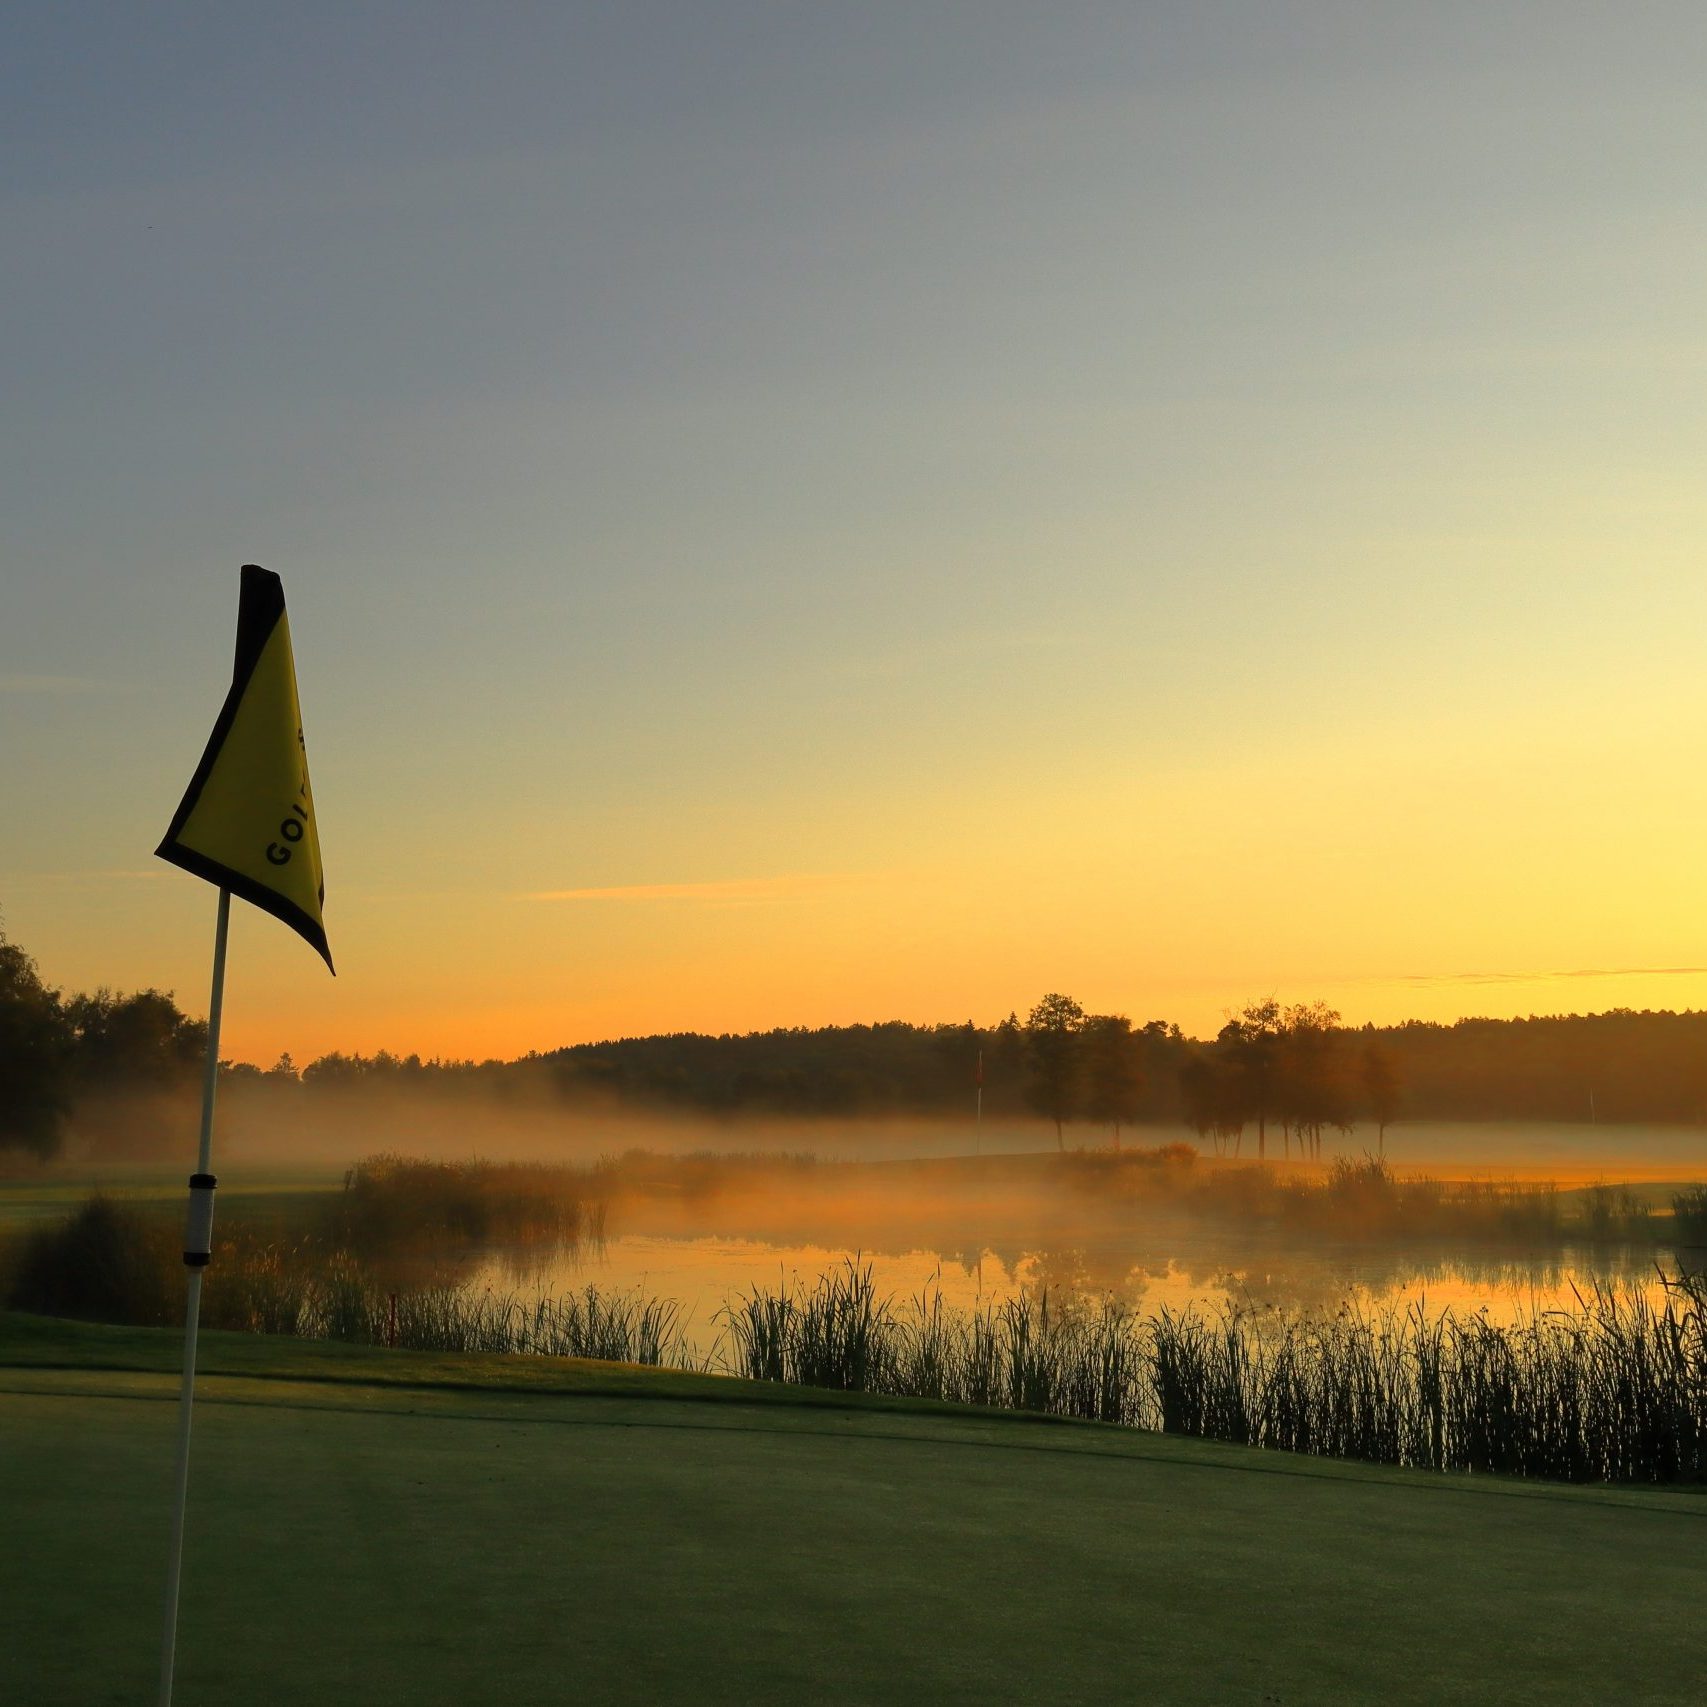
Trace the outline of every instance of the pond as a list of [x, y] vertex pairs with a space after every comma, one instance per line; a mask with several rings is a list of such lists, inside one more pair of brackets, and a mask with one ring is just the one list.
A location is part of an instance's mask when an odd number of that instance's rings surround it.
[[861, 1177], [857, 1189], [839, 1190], [833, 1177], [814, 1180], [813, 1190], [759, 1188], [696, 1202], [639, 1198], [613, 1203], [607, 1237], [572, 1251], [512, 1246], [483, 1249], [464, 1275], [467, 1286], [496, 1293], [561, 1294], [591, 1285], [677, 1301], [689, 1345], [701, 1355], [715, 1348], [723, 1306], [746, 1292], [811, 1288], [821, 1276], [852, 1262], [870, 1266], [878, 1292], [902, 1302], [934, 1292], [950, 1305], [968, 1307], [1046, 1291], [1055, 1299], [1116, 1300], [1139, 1312], [1238, 1306], [1329, 1314], [1345, 1303], [1473, 1312], [1503, 1324], [1547, 1308], [1574, 1309], [1577, 1294], [1608, 1283], [1661, 1293], [1655, 1263], [1674, 1259], [1664, 1242], [1479, 1242], [1307, 1234], [1285, 1228], [1236, 1226], [1134, 1203], [1040, 1193], [1017, 1202], [1009, 1192], [925, 1188], [900, 1171], [886, 1190]]

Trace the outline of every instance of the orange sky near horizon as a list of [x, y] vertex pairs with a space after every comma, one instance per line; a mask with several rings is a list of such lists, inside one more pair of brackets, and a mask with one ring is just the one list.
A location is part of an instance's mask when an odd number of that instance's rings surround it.
[[[1089, 1005], [1212, 1035], [1227, 1009], [1259, 995], [1328, 1000], [1351, 1022], [1707, 1005], [1707, 949], [1694, 837], [1681, 831], [1676, 779], [1707, 731], [1702, 709], [1651, 692], [1612, 727], [1567, 712], [1508, 714], [1500, 742], [1474, 750], [1465, 726], [1399, 733], [1325, 729], [1306, 742], [1273, 732], [1237, 763], [1155, 770], [1122, 786], [1065, 770], [1024, 816], [967, 778], [941, 784], [942, 811], [915, 797], [858, 837], [775, 829], [790, 853], [823, 857], [817, 869], [662, 880], [623, 884], [544, 888], [561, 871], [519, 824], [481, 849], [493, 881], [425, 885], [377, 824], [341, 812], [344, 782], [316, 777], [329, 873], [327, 920], [341, 975], [334, 981], [281, 925], [239, 906], [235, 915], [225, 1053], [266, 1063], [287, 1049], [301, 1062], [330, 1049], [488, 1057], [619, 1035], [900, 1019], [991, 1023], [1059, 988]], [[188, 1009], [203, 1010], [213, 891], [164, 868], [13, 885], [7, 925], [55, 983], [171, 986]], [[715, 871], [714, 828], [683, 826], [681, 864]], [[829, 814], [828, 788], [778, 810]], [[1098, 834], [1065, 834], [1058, 826], [1099, 814]]]

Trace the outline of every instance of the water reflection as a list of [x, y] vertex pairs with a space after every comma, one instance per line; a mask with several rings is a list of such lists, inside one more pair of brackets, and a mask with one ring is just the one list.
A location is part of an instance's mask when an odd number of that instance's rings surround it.
[[[870, 1263], [879, 1292], [903, 1299], [933, 1292], [951, 1306], [999, 1303], [1020, 1294], [1114, 1300], [1139, 1311], [1232, 1306], [1329, 1314], [1345, 1302], [1482, 1312], [1503, 1323], [1542, 1309], [1575, 1307], [1578, 1294], [1608, 1283], [1658, 1288], [1651, 1207], [1624, 1191], [1598, 1221], [1551, 1187], [1402, 1181], [1375, 1167], [1332, 1169], [1311, 1184], [1280, 1170], [1207, 1164], [1185, 1152], [1114, 1157], [1038, 1155], [903, 1163], [826, 1164], [810, 1156], [632, 1155], [580, 1172], [374, 1161], [367, 1196], [346, 1194], [339, 1225], [373, 1244], [377, 1284], [410, 1288], [425, 1278], [504, 1293], [563, 1295], [591, 1284], [679, 1302], [697, 1351], [710, 1350], [723, 1306], [747, 1291], [810, 1286], [852, 1257]], [[1594, 1226], [1633, 1243], [1573, 1243]]]
[[852, 1257], [871, 1264], [879, 1293], [908, 1299], [935, 1290], [952, 1306], [999, 1302], [1023, 1292], [1114, 1298], [1141, 1312], [1236, 1306], [1329, 1313], [1348, 1300], [1377, 1305], [1420, 1305], [1431, 1313], [1484, 1311], [1492, 1322], [1507, 1323], [1538, 1309], [1574, 1308], [1577, 1295], [1607, 1283], [1641, 1286], [1660, 1299], [1653, 1247], [1569, 1247], [1557, 1253], [1481, 1253], [1325, 1244], [1304, 1248], [1271, 1240], [1215, 1238], [1198, 1228], [1179, 1227], [1170, 1236], [1122, 1246], [1108, 1243], [1049, 1245], [965, 1243], [942, 1247], [887, 1248], [702, 1235], [624, 1234], [575, 1254], [501, 1250], [488, 1251], [466, 1277], [473, 1286], [562, 1293], [593, 1283], [680, 1300], [694, 1349], [708, 1352], [720, 1333], [718, 1314], [724, 1303], [748, 1289], [811, 1284]]

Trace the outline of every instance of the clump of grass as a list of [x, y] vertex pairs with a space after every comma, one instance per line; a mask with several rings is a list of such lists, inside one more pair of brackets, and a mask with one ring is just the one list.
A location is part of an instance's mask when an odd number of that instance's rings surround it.
[[1674, 1241], [1680, 1246], [1693, 1249], [1707, 1248], [1707, 1186], [1695, 1186], [1672, 1197]]
[[1383, 1158], [1366, 1155], [1360, 1158], [1335, 1158], [1320, 1183], [1281, 1176], [1274, 1181], [1281, 1200], [1278, 1220], [1295, 1226], [1338, 1236], [1379, 1239], [1426, 1237], [1499, 1242], [1549, 1243], [1560, 1238], [1562, 1223], [1557, 1188], [1552, 1184], [1473, 1180], [1448, 1183], [1425, 1176], [1399, 1176]]
[[215, 1262], [202, 1302], [203, 1318], [210, 1327], [246, 1332], [293, 1335], [299, 1332], [303, 1311], [313, 1288], [316, 1269], [325, 1259], [314, 1247], [300, 1242], [289, 1244], [260, 1237], [240, 1223], [218, 1240]]
[[752, 1288], [719, 1312], [726, 1329], [713, 1362], [748, 1378], [1083, 1416], [1114, 1422], [1136, 1421], [1134, 1394], [1139, 1355], [1131, 1313], [1115, 1303], [1063, 1304], [1048, 1294], [1026, 1295], [971, 1311], [948, 1306], [934, 1285], [903, 1305], [877, 1296], [870, 1265], [850, 1259], [806, 1288], [798, 1283], [774, 1291]]
[[159, 1325], [182, 1319], [183, 1301], [181, 1247], [171, 1224], [98, 1194], [89, 1198], [64, 1221], [32, 1229], [24, 1236], [13, 1267], [7, 1299], [10, 1307], [38, 1313], [130, 1325]]
[[871, 1267], [850, 1260], [843, 1269], [832, 1274], [795, 1318], [797, 1333], [792, 1347], [798, 1382], [809, 1385], [864, 1390], [882, 1386], [887, 1378], [891, 1335], [888, 1304], [878, 1302]]
[[1234, 1311], [1214, 1321], [1192, 1311], [1161, 1315], [1149, 1328], [1158, 1376], [1159, 1421], [1165, 1429], [1268, 1446], [1440, 1469], [1487, 1471], [1578, 1481], [1698, 1481], [1707, 1476], [1707, 1298], [1701, 1278], [1684, 1275], [1670, 1281], [1660, 1308], [1641, 1291], [1604, 1286], [1578, 1298], [1575, 1311], [1538, 1311], [1508, 1328], [1491, 1324], [1483, 1314], [1430, 1316], [1416, 1303], [1401, 1311], [1344, 1311], [1325, 1321]]
[[[1086, 1190], [1129, 1197], [1218, 1221], [1352, 1240], [1446, 1240], [1460, 1242], [1558, 1244], [1566, 1230], [1558, 1189], [1550, 1183], [1480, 1181], [1446, 1182], [1422, 1176], [1400, 1176], [1382, 1157], [1334, 1158], [1325, 1173], [1296, 1173], [1281, 1164], [1252, 1163], [1199, 1170], [1190, 1146], [1172, 1145], [1151, 1151], [1087, 1152], [1062, 1158], [1064, 1178]], [[1633, 1211], [1628, 1218], [1633, 1228], [1641, 1217]]]
[[1628, 1242], [1653, 1238], [1654, 1219], [1651, 1205], [1627, 1188], [1598, 1184], [1587, 1188], [1582, 1197], [1582, 1229], [1589, 1241], [1597, 1243]]
[[441, 1251], [503, 1243], [550, 1243], [570, 1247], [585, 1239], [601, 1242], [604, 1235], [604, 1208], [596, 1198], [590, 1171], [539, 1164], [500, 1164], [477, 1160], [440, 1162], [383, 1154], [366, 1158], [346, 1172], [343, 1193], [336, 1203], [331, 1242], [364, 1255], [429, 1244]]
[[857, 1391], [892, 1391], [893, 1375], [888, 1365], [896, 1350], [892, 1306], [877, 1298], [870, 1265], [851, 1260], [823, 1275], [809, 1292], [797, 1284], [770, 1294], [754, 1288], [720, 1311], [736, 1369], [752, 1378]]
[[436, 1287], [388, 1295], [349, 1269], [334, 1269], [311, 1290], [298, 1329], [304, 1336], [439, 1352], [470, 1352], [589, 1358], [657, 1366], [687, 1361], [680, 1329], [680, 1307], [674, 1301], [647, 1299], [635, 1293], [602, 1291], [595, 1286], [561, 1297], [480, 1291], [459, 1287]]

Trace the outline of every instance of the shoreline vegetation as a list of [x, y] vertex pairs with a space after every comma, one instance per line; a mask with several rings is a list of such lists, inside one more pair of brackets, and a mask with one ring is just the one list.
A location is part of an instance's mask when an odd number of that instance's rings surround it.
[[[348, 1171], [343, 1191], [227, 1217], [203, 1307], [206, 1326], [418, 1350], [526, 1353], [700, 1369], [823, 1388], [998, 1406], [1267, 1447], [1423, 1468], [1488, 1471], [1571, 1481], [1707, 1481], [1707, 1277], [1686, 1245], [1671, 1273], [1656, 1263], [1661, 1292], [1602, 1284], [1577, 1293], [1574, 1309], [1535, 1309], [1506, 1326], [1472, 1314], [1350, 1304], [1328, 1314], [1239, 1306], [1139, 1312], [1112, 1299], [1043, 1291], [976, 1307], [950, 1306], [933, 1287], [905, 1300], [878, 1295], [870, 1267], [853, 1260], [810, 1284], [747, 1290], [724, 1302], [716, 1348], [697, 1357], [688, 1347], [677, 1302], [593, 1285], [557, 1297], [471, 1289], [455, 1280], [454, 1257], [502, 1242], [596, 1249], [625, 1193], [674, 1191], [703, 1199], [742, 1180], [831, 1180], [848, 1169], [799, 1157], [627, 1157], [585, 1168], [370, 1157]], [[1552, 1188], [1398, 1180], [1379, 1159], [1336, 1165], [1314, 1182], [1254, 1167], [1205, 1169], [1166, 1151], [1051, 1157], [1060, 1188], [1109, 1202], [1188, 1204], [1197, 1212], [1339, 1236], [1542, 1240], [1568, 1227], [1579, 1236], [1653, 1237], [1659, 1220], [1640, 1200], [1580, 1193], [1570, 1217]], [[176, 1216], [94, 1196], [59, 1222], [28, 1226], [0, 1255], [1, 1296], [14, 1309], [119, 1323], [168, 1326], [182, 1311]], [[1698, 1235], [1707, 1219], [1707, 1190], [1679, 1193], [1672, 1223]]]

